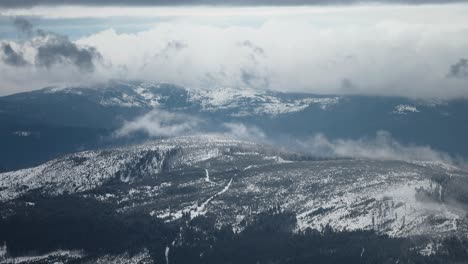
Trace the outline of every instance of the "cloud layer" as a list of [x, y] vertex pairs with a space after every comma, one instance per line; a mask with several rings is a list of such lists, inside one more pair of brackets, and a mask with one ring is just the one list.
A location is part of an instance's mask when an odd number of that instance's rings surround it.
[[[385, 19], [370, 18], [366, 21], [357, 21], [342, 15], [340, 22], [338, 15], [332, 19], [326, 17], [269, 19], [258, 26], [220, 26], [180, 21], [158, 23], [153, 29], [133, 34], [124, 34], [109, 30], [81, 39], [79, 43], [96, 47], [114, 66], [121, 65], [124, 70], [120, 73], [127, 78], [163, 81], [190, 87], [246, 86], [285, 91], [294, 91], [327, 94], [364, 94], [405, 96], [422, 98], [429, 97], [455, 98], [468, 96], [466, 79], [447, 76], [448, 72], [453, 71], [453, 65], [468, 54], [468, 39], [465, 34], [468, 30], [468, 18], [463, 18], [467, 24], [431, 22], [425, 17], [412, 21], [396, 20], [392, 17]], [[172, 43], [181, 43], [181, 49], [170, 48]]]
[[379, 131], [374, 138], [364, 138], [356, 140], [344, 139], [329, 140], [325, 135], [319, 134], [312, 137], [308, 140], [298, 142], [298, 145], [302, 147], [304, 151], [318, 156], [333, 157], [346, 157], [371, 159], [390, 160], [417, 161], [437, 161], [451, 164], [453, 160], [448, 154], [437, 151], [427, 146], [404, 145], [392, 138], [391, 134], [385, 131]]
[[[12, 26], [16, 29], [17, 33], [21, 38], [17, 41], [0, 41], [0, 67], [1, 71], [0, 76], [1, 81], [0, 86], [0, 92], [20, 92], [24, 90], [36, 89], [53, 84], [76, 83], [87, 83], [82, 79], [91, 80], [102, 80], [102, 76], [93, 75], [97, 64], [102, 63], [102, 55], [93, 47], [82, 45], [78, 45], [70, 40], [68, 37], [38, 28], [37, 29], [27, 20], [18, 16], [12, 22]], [[32, 87], [33, 83], [36, 87]]]
[[122, 127], [115, 132], [115, 136], [120, 137], [126, 137], [138, 133], [143, 133], [148, 136], [153, 137], [171, 137], [191, 134], [199, 131], [202, 121], [198, 118], [184, 114], [178, 113], [174, 113], [161, 110], [154, 110], [134, 120], [125, 122]]
[[109, 6], [113, 5], [118, 6], [184, 6], [199, 5], [244, 6], [249, 6], [264, 5], [268, 6], [297, 5], [316, 5], [353, 4], [365, 2], [366, 3], [396, 3], [417, 4], [438, 3], [442, 4], [449, 3], [465, 2], [465, 0], [364, 0], [285, 0], [230, 0], [226, 1], [212, 0], [107, 0], [103, 1], [87, 0], [2, 0], [0, 3], [0, 7], [9, 8], [28, 7], [40, 5], [80, 5], [103, 6]]
[[389, 132], [383, 131], [378, 131], [374, 137], [368, 137], [357, 139], [337, 139], [331, 140], [322, 134], [317, 134], [305, 140], [290, 137], [286, 135], [268, 134], [258, 127], [237, 122], [217, 123], [211, 123], [207, 120], [187, 114], [171, 112], [160, 110], [154, 110], [131, 121], [127, 121], [113, 134], [117, 137], [129, 137], [142, 134], [149, 137], [164, 137], [187, 136], [202, 134], [222, 135], [226, 137], [253, 142], [273, 145], [287, 151], [297, 151], [318, 157], [337, 158], [358, 158], [384, 160], [419, 161], [441, 162], [446, 164], [466, 166], [462, 160], [458, 160], [446, 153], [435, 150], [428, 146], [410, 145], [402, 144], [393, 138]]
[[[64, 84], [80, 82], [105, 81], [109, 79], [137, 79], [172, 83], [192, 88], [210, 88], [248, 86], [252, 88], [325, 94], [362, 94], [400, 96], [420, 98], [453, 98], [468, 97], [465, 59], [468, 55], [468, 16], [468, 4], [441, 6], [365, 6], [342, 8], [276, 8], [256, 9], [259, 13], [290, 10], [291, 14], [251, 16], [206, 17], [201, 14], [216, 13], [216, 9], [207, 9], [198, 16], [176, 16], [154, 24], [150, 29], [132, 33], [121, 33], [111, 28], [71, 41], [62, 36], [50, 35], [39, 43], [38, 36], [29, 41], [3, 41], [0, 68], [3, 94], [40, 88], [45, 85]], [[20, 20], [14, 24], [24, 32], [33, 31], [28, 23]], [[14, 67], [16, 61], [22, 64], [22, 57], [27, 63], [20, 67]]]
[[122, 126], [114, 132], [114, 136], [119, 137], [131, 137], [135, 135], [142, 135], [154, 138], [165, 137], [188, 136], [200, 134], [207, 134], [220, 135], [231, 138], [242, 140], [266, 143], [268, 140], [266, 134], [260, 129], [254, 126], [241, 123], [232, 122], [220, 123], [211, 123], [204, 119], [194, 116], [182, 113], [170, 112], [163, 110], [155, 109], [133, 120], [124, 122]]
[[96, 61], [100, 61], [101, 57], [100, 53], [93, 47], [82, 47], [78, 46], [72, 42], [66, 37], [50, 33], [41, 36], [46, 39], [42, 44], [37, 47], [37, 51], [35, 61], [36, 65], [49, 69], [54, 66], [59, 65], [72, 65], [83, 71], [91, 72], [94, 71]]

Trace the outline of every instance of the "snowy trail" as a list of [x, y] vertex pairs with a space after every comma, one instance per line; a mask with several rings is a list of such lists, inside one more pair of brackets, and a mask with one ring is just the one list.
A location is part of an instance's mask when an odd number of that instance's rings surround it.
[[208, 169], [205, 169], [205, 182], [212, 184], [216, 184], [216, 183], [210, 180], [209, 173]]
[[220, 195], [228, 191], [232, 183], [233, 179], [232, 177], [230, 180], [222, 190], [216, 193], [207, 199], [206, 201], [199, 205], [195, 204], [189, 207], [190, 208], [183, 209], [171, 214], [169, 213], [159, 214], [161, 215], [158, 216], [163, 218], [171, 215], [174, 217], [171, 219], [180, 219], [183, 215], [183, 214], [188, 212], [190, 215], [191, 219], [192, 219], [198, 216], [203, 215], [206, 213], [206, 206], [214, 199]]
[[194, 212], [191, 212], [191, 216], [192, 218], [200, 215], [206, 213], [206, 205], [208, 205], [213, 199], [229, 190], [230, 187], [232, 183], [233, 179], [231, 178], [228, 184], [220, 191], [209, 198], [199, 206], [198, 206]]
[[252, 166], [254, 165], [250, 165], [246, 167], [242, 170], [244, 171], [248, 170], [254, 167]]
[[170, 248], [168, 245], [165, 250], [165, 254], [166, 264], [169, 264], [169, 254]]

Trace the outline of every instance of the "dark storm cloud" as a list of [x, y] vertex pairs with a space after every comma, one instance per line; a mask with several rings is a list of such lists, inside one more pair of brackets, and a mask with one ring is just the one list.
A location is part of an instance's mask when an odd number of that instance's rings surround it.
[[28, 64], [26, 60], [24, 58], [22, 53], [16, 51], [12, 48], [10, 44], [2, 44], [1, 49], [1, 58], [4, 63], [8, 65], [17, 67], [24, 66]]
[[468, 78], [468, 59], [462, 58], [461, 58], [458, 62], [450, 66], [449, 72], [448, 75], [449, 77], [458, 78]]
[[[95, 63], [103, 58], [101, 55], [94, 47], [79, 47], [65, 36], [35, 28], [28, 20], [22, 17], [16, 17], [13, 21], [14, 26], [20, 34], [25, 34], [29, 37], [34, 37], [34, 44], [33, 46], [36, 50], [35, 65], [41, 67], [50, 68], [53, 66], [61, 64], [66, 64], [75, 66], [82, 71], [93, 72], [95, 68]], [[7, 64], [13, 66], [23, 66], [28, 64], [21, 53], [15, 52], [10, 44], [4, 44], [1, 49], [3, 61]]]
[[227, 6], [231, 5], [238, 6], [249, 6], [266, 5], [270, 6], [279, 5], [325, 5], [344, 4], [367, 3], [394, 3], [417, 4], [438, 4], [466, 2], [468, 0], [380, 0], [369, 0], [365, 1], [359, 0], [252, 0], [231, 0], [227, 1], [211, 0], [100, 0], [102, 1], [94, 0], [0, 0], [0, 7], [9, 8], [28, 7], [40, 5], [79, 5], [102, 6], [120, 5], [121, 6], [163, 6], [198, 5], [212, 5]]
[[36, 64], [47, 68], [59, 64], [72, 64], [81, 70], [90, 72], [94, 71], [96, 61], [102, 58], [99, 52], [93, 47], [79, 47], [68, 39], [67, 37], [53, 34], [47, 35], [47, 41], [38, 47], [36, 58]]

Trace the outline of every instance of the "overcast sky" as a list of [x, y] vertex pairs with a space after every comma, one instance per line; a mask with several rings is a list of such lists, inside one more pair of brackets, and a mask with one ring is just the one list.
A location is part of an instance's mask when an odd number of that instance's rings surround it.
[[28, 7], [42, 5], [81, 5], [104, 6], [156, 6], [207, 5], [230, 6], [257, 6], [261, 5], [266, 6], [317, 5], [326, 5], [364, 3], [385, 3], [424, 4], [431, 4], [435, 3], [439, 4], [467, 2], [463, 0], [382, 0], [378, 1], [374, 0], [308, 0], [226, 0], [222, 1], [218, 0], [0, 0], [0, 6], [8, 8]]
[[468, 97], [468, 5], [462, 1], [401, 1], [397, 4], [349, 1], [248, 1], [240, 0], [223, 2], [231, 5], [208, 5], [216, 1], [169, 1], [182, 5], [176, 7], [168, 5], [168, 1], [136, 1], [114, 0], [95, 2], [86, 0], [73, 1], [74, 6], [67, 5], [71, 1], [35, 0], [0, 0], [0, 95], [37, 89], [51, 85], [85, 85], [104, 82], [110, 79], [134, 79], [173, 83], [194, 88], [216, 88], [228, 86], [328, 94], [363, 94], [401, 96], [420, 98], [453, 98]]

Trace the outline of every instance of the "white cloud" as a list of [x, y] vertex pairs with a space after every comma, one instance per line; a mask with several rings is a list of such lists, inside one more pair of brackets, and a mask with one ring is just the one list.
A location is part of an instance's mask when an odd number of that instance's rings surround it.
[[235, 139], [273, 145], [282, 149], [292, 151], [298, 151], [319, 157], [330, 157], [359, 158], [383, 160], [422, 161], [440, 162], [466, 168], [466, 163], [461, 159], [453, 157], [446, 153], [435, 150], [429, 146], [409, 145], [402, 144], [392, 137], [390, 133], [385, 131], [378, 131], [375, 137], [355, 139], [328, 139], [324, 134], [317, 134], [305, 140], [278, 135], [269, 136], [261, 129], [255, 126], [237, 122], [219, 123], [211, 123], [201, 118], [186, 114], [169, 112], [161, 110], [154, 110], [131, 121], [124, 122], [123, 126], [113, 134], [118, 137], [130, 136], [136, 133], [143, 133], [150, 137], [169, 137], [204, 134], [220, 135]]
[[122, 127], [115, 132], [115, 136], [120, 137], [130, 136], [135, 133], [144, 133], [151, 137], [169, 137], [185, 135], [193, 133], [198, 130], [198, 127], [203, 121], [193, 116], [177, 113], [173, 113], [161, 110], [154, 110], [132, 121], [125, 122]]
[[125, 121], [121, 127], [114, 132], [114, 136], [119, 137], [124, 137], [131, 136], [135, 134], [142, 133], [150, 137], [169, 137], [186, 136], [202, 134], [206, 134], [219, 135], [235, 139], [255, 142], [260, 143], [267, 143], [268, 139], [265, 133], [258, 127], [237, 122], [219, 123], [211, 123], [205, 119], [200, 118], [192, 115], [172, 112], [156, 109], [145, 114], [130, 121]]
[[[289, 6], [285, 5], [277, 6], [215, 6], [168, 6], [164, 7], [160, 6], [132, 6], [91, 6], [69, 5], [43, 6], [37, 6], [25, 8], [0, 8], [0, 14], [7, 16], [29, 16], [54, 19], [63, 19], [133, 17], [144, 17], [148, 18], [152, 17], [187, 18], [231, 18], [262, 17], [313, 16], [319, 19], [340, 15], [345, 19], [350, 16], [355, 16], [353, 21], [360, 21], [372, 19], [381, 19], [383, 15], [384, 17], [397, 17], [401, 20], [412, 21], [433, 17], [427, 20], [432, 23], [437, 22], [444, 22], [448, 24], [452, 24], [458, 22], [457, 18], [462, 16], [466, 7], [464, 3], [454, 3], [441, 5], [436, 3], [416, 5], [375, 3], [356, 3], [352, 5], [327, 5], [317, 6], [311, 5]], [[452, 17], [454, 20], [447, 21], [441, 18], [448, 15], [453, 15], [453, 11], [458, 11], [456, 13], [459, 17]]]
[[343, 157], [362, 158], [386, 160], [421, 161], [433, 161], [444, 162], [449, 164], [453, 163], [453, 159], [448, 154], [437, 151], [428, 146], [404, 145], [393, 139], [390, 133], [383, 131], [379, 131], [374, 138], [364, 138], [356, 140], [346, 139], [341, 139], [331, 140], [321, 134], [316, 135], [305, 141], [298, 141], [299, 146], [307, 152], [318, 156], [333, 157]]
[[[396, 95], [422, 98], [431, 97], [445, 98], [468, 97], [467, 78], [449, 78], [448, 73], [451, 65], [468, 56], [468, 4], [452, 5], [394, 6], [376, 5], [349, 7], [292, 7], [283, 9], [273, 7], [263, 8], [247, 8], [247, 14], [241, 14], [242, 8], [222, 9], [210, 8], [160, 9], [155, 17], [166, 17], [165, 21], [156, 24], [151, 29], [135, 33], [117, 33], [113, 28], [76, 40], [77, 44], [96, 47], [106, 62], [88, 79], [124, 78], [168, 82], [190, 87], [251, 86], [276, 90], [318, 93]], [[28, 78], [19, 79], [10, 73], [17, 71], [0, 64], [2, 82], [11, 85], [10, 90], [39, 88], [36, 80], [28, 83]], [[45, 83], [49, 80], [68, 82], [68, 77], [61, 78], [51, 71], [36, 76]], [[168, 49], [169, 43], [182, 43], [183, 49]], [[223, 14], [227, 16], [204, 16], [203, 14]], [[253, 45], [241, 45], [247, 41]], [[38, 7], [29, 11], [34, 14]], [[136, 10], [128, 9], [129, 14]]]
[[224, 123], [223, 125], [226, 130], [225, 134], [226, 136], [241, 140], [250, 141], [258, 143], [266, 143], [267, 141], [267, 137], [263, 131], [259, 128], [254, 126], [248, 125], [246, 125], [242, 123]]

